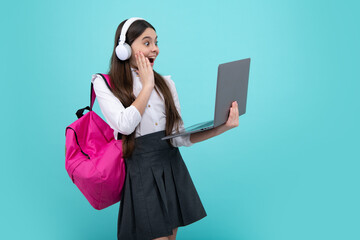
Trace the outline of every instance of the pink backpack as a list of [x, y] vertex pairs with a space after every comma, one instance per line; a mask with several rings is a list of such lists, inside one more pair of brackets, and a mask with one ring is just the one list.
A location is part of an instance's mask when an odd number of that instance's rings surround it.
[[[92, 109], [96, 96], [91, 82], [90, 106], [80, 109], [76, 113], [78, 119], [67, 127], [65, 134], [66, 138], [65, 149], [65, 168], [73, 182], [79, 189], [94, 208], [100, 210], [105, 208], [120, 201], [122, 192], [122, 188], [125, 180], [125, 166], [122, 154], [122, 140], [116, 140], [114, 137], [114, 132], [107, 123], [96, 114]], [[110, 80], [108, 75], [104, 74], [100, 74], [109, 87], [110, 89]], [[83, 113], [85, 109], [90, 110], [84, 116]]]

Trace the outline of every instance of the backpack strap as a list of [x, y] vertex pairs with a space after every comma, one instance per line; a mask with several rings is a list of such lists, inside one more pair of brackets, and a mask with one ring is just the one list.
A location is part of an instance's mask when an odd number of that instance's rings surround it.
[[[91, 87], [90, 102], [90, 109], [91, 111], [96, 97], [96, 95], [93, 87], [93, 83], [91, 83]], [[109, 75], [106, 74], [96, 73], [101, 76], [110, 90], [111, 90], [111, 86], [110, 79]]]
[[[92, 109], [96, 96], [93, 85], [93, 83], [91, 83], [90, 96], [90, 106], [88, 106], [84, 108], [80, 109], [76, 112], [76, 116], [79, 118], [81, 118], [84, 114], [84, 112], [85, 110], [92, 111]], [[98, 74], [102, 77], [109, 89], [111, 90], [111, 87], [110, 78], [107, 74], [103, 74], [97, 73]]]
[[[90, 105], [90, 109], [91, 111], [96, 97], [96, 95], [93, 87], [93, 83], [91, 83], [91, 88]], [[109, 89], [111, 90], [111, 84], [109, 75], [105, 74], [97, 73], [98, 74], [102, 77]], [[119, 131], [118, 134], [118, 140], [122, 139], [122, 135]]]

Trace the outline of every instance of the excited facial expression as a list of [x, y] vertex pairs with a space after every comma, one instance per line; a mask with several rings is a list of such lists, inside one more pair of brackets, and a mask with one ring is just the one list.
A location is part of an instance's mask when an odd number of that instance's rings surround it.
[[157, 36], [155, 31], [151, 28], [147, 28], [139, 37], [135, 39], [131, 46], [132, 52], [130, 59], [130, 63], [131, 67], [136, 68], [137, 68], [136, 60], [135, 57], [135, 53], [138, 53], [140, 50], [144, 55], [144, 56], [148, 58], [152, 67], [153, 67], [155, 59], [158, 55], [159, 53], [159, 49], [157, 43]]

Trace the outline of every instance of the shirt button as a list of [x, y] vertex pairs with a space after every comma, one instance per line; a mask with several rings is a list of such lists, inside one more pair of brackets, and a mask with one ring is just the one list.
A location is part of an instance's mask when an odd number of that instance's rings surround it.
[[157, 126], [158, 124], [156, 121], [155, 125]]
[[150, 104], [148, 106], [150, 109]]

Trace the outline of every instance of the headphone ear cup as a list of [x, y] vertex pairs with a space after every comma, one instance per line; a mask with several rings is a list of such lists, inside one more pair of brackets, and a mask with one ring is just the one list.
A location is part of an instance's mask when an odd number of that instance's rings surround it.
[[115, 50], [117, 56], [120, 60], [124, 61], [130, 58], [131, 54], [131, 47], [126, 43], [122, 44], [118, 44], [118, 45]]

